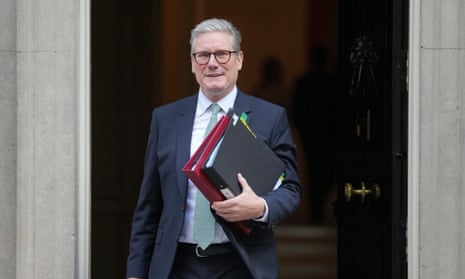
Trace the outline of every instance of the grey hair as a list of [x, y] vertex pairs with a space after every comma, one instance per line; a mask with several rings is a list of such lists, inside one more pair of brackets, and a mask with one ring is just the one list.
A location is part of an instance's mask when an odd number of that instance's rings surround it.
[[232, 46], [234, 51], [240, 51], [240, 46], [242, 38], [240, 33], [236, 27], [229, 21], [224, 19], [214, 18], [210, 18], [212, 19], [207, 19], [203, 21], [196, 25], [194, 29], [192, 29], [191, 34], [190, 42], [191, 48], [191, 54], [194, 50], [194, 46], [197, 38], [200, 34], [210, 32], [214, 32], [216, 31], [229, 33], [232, 37]]

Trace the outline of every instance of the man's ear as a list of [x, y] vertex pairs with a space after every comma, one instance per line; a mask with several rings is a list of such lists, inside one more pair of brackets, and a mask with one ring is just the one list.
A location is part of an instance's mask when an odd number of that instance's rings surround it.
[[242, 50], [237, 53], [238, 66], [238, 70], [241, 70], [242, 68], [244, 58], [244, 54]]

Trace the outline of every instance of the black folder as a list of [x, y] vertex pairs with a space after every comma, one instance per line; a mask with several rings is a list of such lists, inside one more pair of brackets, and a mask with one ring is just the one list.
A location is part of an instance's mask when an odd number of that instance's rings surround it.
[[204, 173], [222, 193], [227, 198], [231, 198], [241, 193], [242, 188], [237, 179], [237, 173], [241, 173], [258, 196], [278, 188], [284, 176], [285, 167], [283, 161], [260, 139], [256, 137], [243, 118], [241, 119], [237, 114], [232, 113], [231, 119], [222, 137], [208, 159], [204, 164], [202, 168]]

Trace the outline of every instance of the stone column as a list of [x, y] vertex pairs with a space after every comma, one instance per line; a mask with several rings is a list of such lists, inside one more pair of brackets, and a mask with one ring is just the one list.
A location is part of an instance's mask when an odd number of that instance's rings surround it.
[[77, 75], [76, 56], [77, 26], [79, 1], [67, 0], [16, 0], [17, 29], [17, 208], [16, 279], [51, 278], [75, 278], [76, 247], [76, 222], [77, 146]]
[[465, 222], [465, 76], [465, 7], [463, 0], [438, 1], [434, 0], [422, 0], [421, 4], [420, 63], [420, 75], [421, 81], [419, 107], [419, 210], [419, 278], [425, 279], [448, 278], [462, 278], [465, 271], [465, 244], [464, 240]]
[[16, 10], [15, 0], [6, 0], [2, 2], [0, 12], [0, 122], [0, 278], [15, 278], [16, 244], [16, 134], [16, 50], [16, 20], [15, 16]]

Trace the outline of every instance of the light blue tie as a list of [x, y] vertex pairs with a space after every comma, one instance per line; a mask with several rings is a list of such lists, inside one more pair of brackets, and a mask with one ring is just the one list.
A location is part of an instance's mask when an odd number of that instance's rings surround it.
[[[211, 212], [210, 207], [210, 203], [204, 196], [200, 191], [197, 191], [194, 218], [193, 238], [202, 249], [204, 249], [214, 240], [215, 232], [215, 220]], [[211, 115], [210, 120], [207, 126], [204, 137], [206, 137], [211, 130], [217, 122], [217, 115], [222, 108], [216, 103], [212, 103], [209, 108], [211, 111]]]

